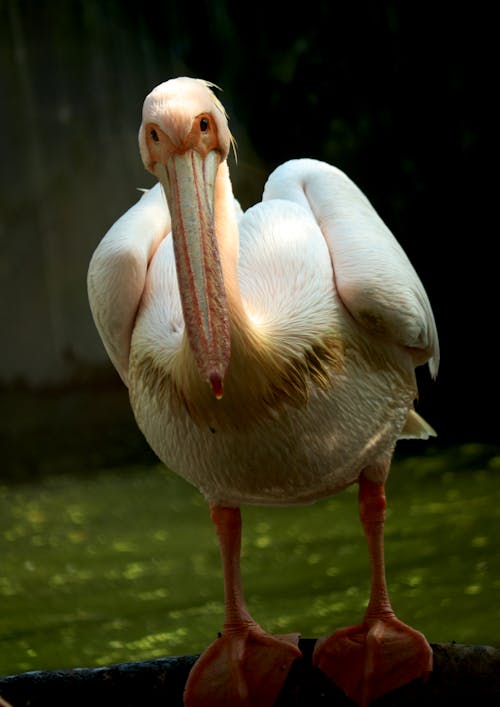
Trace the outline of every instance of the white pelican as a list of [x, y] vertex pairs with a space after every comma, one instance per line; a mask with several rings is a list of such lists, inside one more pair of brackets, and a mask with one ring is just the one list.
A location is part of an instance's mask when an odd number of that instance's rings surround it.
[[432, 376], [436, 376], [439, 356], [437, 332], [427, 295], [409, 260], [362, 192], [341, 170], [310, 158], [289, 161], [271, 173], [261, 202], [243, 214], [233, 196], [226, 159], [232, 143], [225, 111], [206, 81], [180, 77], [157, 86], [145, 99], [138, 139], [144, 165], [160, 181], [112, 226], [93, 255], [88, 274], [89, 297], [95, 322], [110, 357], [127, 387], [137, 423], [160, 460], [200, 490], [208, 501], [221, 548], [225, 593], [225, 620], [222, 634], [203, 654], [191, 672], [185, 691], [186, 705], [273, 705], [298, 650], [298, 635], [270, 636], [253, 620], [245, 604], [240, 574], [241, 504], [303, 504], [334, 494], [352, 484], [359, 483], [359, 507], [371, 561], [371, 595], [363, 622], [318, 641], [313, 662], [361, 705], [431, 670], [432, 652], [424, 636], [399, 621], [392, 610], [385, 581], [383, 554], [384, 488], [396, 440], [408, 436], [426, 438], [434, 431], [412, 408], [417, 392], [414, 367], [428, 362]]

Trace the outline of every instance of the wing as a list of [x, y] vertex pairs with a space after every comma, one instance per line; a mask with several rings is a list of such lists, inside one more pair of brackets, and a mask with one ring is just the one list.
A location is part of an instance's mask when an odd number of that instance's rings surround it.
[[439, 343], [433, 313], [424, 287], [405, 253], [363, 193], [343, 172], [325, 163], [308, 159], [289, 161], [277, 168], [270, 177], [265, 187], [263, 199], [281, 198], [299, 203], [311, 211], [321, 229], [327, 244], [332, 262], [336, 287], [342, 302], [356, 321], [369, 330], [412, 350], [417, 365], [428, 361], [432, 377], [437, 374], [439, 359]]
[[144, 193], [140, 200], [115, 223], [101, 241], [93, 255], [89, 267], [87, 284], [90, 306], [96, 326], [110, 358], [126, 385], [131, 337], [137, 312], [144, 288], [148, 265], [160, 242], [171, 230], [169, 210], [161, 187], [158, 183], [154, 188]]

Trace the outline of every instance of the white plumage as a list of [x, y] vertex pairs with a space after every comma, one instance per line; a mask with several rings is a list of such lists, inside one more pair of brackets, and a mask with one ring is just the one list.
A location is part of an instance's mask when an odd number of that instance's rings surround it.
[[[427, 362], [434, 377], [439, 363], [438, 339], [432, 311], [421, 281], [398, 243], [358, 187], [335, 167], [307, 158], [282, 164], [268, 179], [262, 201], [243, 214], [232, 194], [226, 158], [232, 140], [223, 108], [203, 81], [181, 78], [158, 86], [146, 99], [139, 139], [144, 165], [161, 180], [113, 225], [94, 253], [89, 269], [88, 290], [94, 319], [109, 356], [129, 390], [136, 421], [153, 449], [166, 465], [198, 488], [211, 504], [226, 568], [226, 637], [202, 659], [186, 690], [188, 705], [221, 705], [213, 683], [214, 653], [229, 651], [215, 671], [220, 676], [235, 661], [233, 639], [239, 632], [263, 635], [244, 608], [237, 565], [239, 546], [226, 510], [244, 504], [293, 504], [311, 502], [360, 482], [360, 510], [372, 558], [372, 599], [363, 625], [368, 636], [379, 613], [391, 632], [397, 623], [386, 595], [381, 532], [385, 502], [383, 490], [396, 440], [404, 436], [427, 438], [434, 430], [412, 410], [416, 393], [415, 367]], [[401, 670], [398, 685], [430, 670], [430, 649], [421, 635], [404, 626], [414, 667]], [[349, 677], [342, 686], [355, 699], [366, 705], [367, 695], [377, 696], [384, 682], [369, 690], [363, 652], [352, 688]], [[317, 664], [337, 681], [345, 678], [328, 648], [318, 652]], [[250, 692], [240, 664], [234, 670], [237, 694]], [[295, 645], [285, 660], [280, 651], [277, 664], [293, 661]], [[257, 704], [273, 704], [274, 687], [269, 698]]]
[[[212, 402], [207, 385], [207, 406], [219, 407], [210, 424], [198, 425], [185, 409], [172, 411], [165, 395], [159, 399], [142, 381], [144, 357], [154, 356], [158, 366], [168, 371], [180, 350], [184, 329], [167, 206], [159, 184], [146, 194], [112, 228], [95, 252], [89, 275], [89, 293], [96, 322], [111, 359], [128, 385], [137, 422], [154, 450], [167, 465], [199, 488], [210, 501], [227, 505], [250, 503], [288, 504], [313, 500], [334, 493], [357, 480], [361, 470], [387, 457], [404, 428], [416, 393], [413, 369], [427, 358], [435, 375], [439, 356], [436, 327], [424, 288], [402, 249], [359, 189], [341, 171], [318, 161], [304, 159], [285, 163], [269, 177], [262, 202], [239, 216], [240, 247], [238, 268], [242, 299], [251, 324], [266, 336], [280, 357], [295, 359], [327, 335], [343, 349], [341, 369], [331, 373], [331, 384], [327, 391], [308, 381], [309, 403], [298, 408], [290, 405], [256, 419], [247, 419], [244, 399], [233, 400], [228, 385], [223, 400]], [[427, 436], [431, 428], [413, 418], [413, 436]], [[253, 371], [246, 370], [246, 381], [251, 395]], [[131, 347], [132, 367], [127, 366]], [[108, 300], [107, 319], [102, 316]]]

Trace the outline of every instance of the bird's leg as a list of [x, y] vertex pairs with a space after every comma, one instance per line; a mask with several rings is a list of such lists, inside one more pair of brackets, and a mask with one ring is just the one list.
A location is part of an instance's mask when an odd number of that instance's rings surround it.
[[215, 526], [220, 546], [224, 577], [225, 607], [225, 618], [222, 635], [206, 649], [192, 669], [187, 682], [184, 694], [184, 702], [187, 707], [249, 706], [271, 707], [275, 702], [294, 660], [301, 655], [298, 647], [298, 634], [272, 636], [264, 632], [249, 614], [244, 597], [240, 569], [241, 529], [240, 509], [212, 506], [211, 516]]
[[386, 505], [384, 485], [370, 481], [363, 473], [359, 481], [359, 510], [361, 520], [367, 540], [371, 566], [371, 586], [370, 599], [363, 621], [355, 626], [340, 629], [317, 643], [313, 658], [314, 663], [353, 700], [364, 707], [378, 697], [419, 677], [426, 679], [432, 669], [432, 651], [424, 636], [420, 633], [398, 620], [392, 609], [386, 583], [384, 561], [384, 543], [383, 534]]

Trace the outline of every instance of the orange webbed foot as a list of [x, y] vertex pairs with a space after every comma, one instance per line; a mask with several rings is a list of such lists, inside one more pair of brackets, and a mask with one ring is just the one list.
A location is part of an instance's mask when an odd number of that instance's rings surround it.
[[381, 618], [367, 619], [357, 625], [337, 630], [331, 636], [318, 640], [313, 655], [313, 663], [319, 668], [355, 702], [364, 707], [380, 696], [419, 678], [426, 680], [432, 669], [432, 651], [425, 637], [419, 632], [400, 621], [394, 616]]
[[184, 694], [184, 704], [188, 707], [244, 707], [270, 707], [274, 704], [285, 681], [292, 664], [301, 654], [298, 648], [298, 634], [274, 636], [268, 634], [256, 624], [249, 627], [242, 627], [224, 634], [209, 646], [200, 657], [192, 669], [187, 682]]

